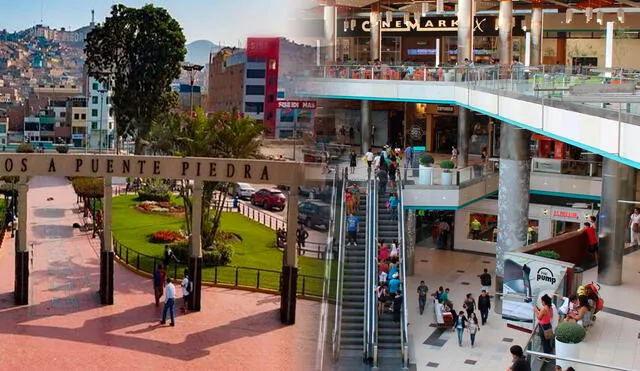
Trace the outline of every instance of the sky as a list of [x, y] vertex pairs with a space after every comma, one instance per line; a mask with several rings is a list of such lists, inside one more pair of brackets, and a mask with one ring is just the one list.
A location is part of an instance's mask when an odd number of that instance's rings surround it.
[[120, 3], [133, 7], [140, 7], [149, 3], [167, 9], [174, 18], [181, 24], [188, 42], [202, 39], [227, 45], [244, 45], [248, 36], [283, 36], [294, 40], [299, 39], [295, 24], [296, 10], [305, 1], [297, 0], [122, 0], [118, 1], [110, 0], [0, 0], [0, 29], [6, 29], [11, 32], [26, 29], [40, 23], [56, 28], [76, 29], [89, 24], [91, 20], [91, 10], [95, 9], [96, 23], [101, 23], [109, 13], [111, 5]]

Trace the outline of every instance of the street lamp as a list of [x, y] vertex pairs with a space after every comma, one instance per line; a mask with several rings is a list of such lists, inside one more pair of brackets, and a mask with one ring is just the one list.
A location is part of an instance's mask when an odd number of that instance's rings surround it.
[[99, 89], [98, 91], [100, 94], [101, 99], [100, 100], [100, 119], [99, 136], [100, 134], [99, 143], [99, 153], [102, 153], [102, 149], [103, 137], [104, 134], [106, 137], [106, 133], [103, 130], [103, 120], [104, 98], [104, 93], [108, 92], [107, 91], [106, 89]]
[[193, 92], [195, 76], [196, 72], [202, 71], [201, 70], [205, 67], [197, 64], [185, 63], [181, 66], [185, 71], [189, 72], [190, 80], [190, 114], [192, 118], [193, 116]]

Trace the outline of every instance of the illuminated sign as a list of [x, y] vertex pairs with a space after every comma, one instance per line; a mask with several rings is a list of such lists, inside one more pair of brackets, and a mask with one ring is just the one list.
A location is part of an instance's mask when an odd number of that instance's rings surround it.
[[278, 109], [307, 109], [312, 110], [316, 109], [317, 104], [316, 101], [311, 101], [283, 100], [279, 100], [278, 103]]

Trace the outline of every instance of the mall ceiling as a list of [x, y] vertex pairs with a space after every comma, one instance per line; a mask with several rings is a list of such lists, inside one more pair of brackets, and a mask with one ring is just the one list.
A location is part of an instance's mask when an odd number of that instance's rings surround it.
[[[555, 8], [562, 12], [567, 8], [580, 9], [590, 8], [594, 9], [601, 8], [608, 8], [631, 7], [640, 8], [640, 0], [514, 0], [514, 9], [527, 9], [536, 4], [541, 4], [546, 8]], [[390, 10], [394, 11], [413, 12], [422, 12], [422, 3], [427, 3], [432, 12], [436, 7], [436, 0], [430, 0], [426, 1], [420, 0], [335, 0], [335, 4], [339, 7], [352, 8], [370, 8], [372, 4], [379, 2], [382, 11]], [[499, 1], [478, 0], [476, 3], [476, 10], [497, 10], [499, 7]], [[450, 1], [444, 0], [445, 10], [449, 11], [453, 10], [457, 1]], [[328, 0], [320, 0], [319, 3], [325, 4]]]

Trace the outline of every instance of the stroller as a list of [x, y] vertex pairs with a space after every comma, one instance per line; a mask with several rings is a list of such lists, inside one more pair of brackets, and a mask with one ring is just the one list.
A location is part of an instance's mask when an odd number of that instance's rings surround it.
[[603, 309], [604, 305], [604, 299], [599, 295], [599, 291], [600, 287], [596, 282], [591, 282], [587, 284], [579, 287], [578, 291], [578, 295], [584, 295], [588, 297], [590, 304], [594, 308], [592, 320], [596, 319], [595, 315]]

